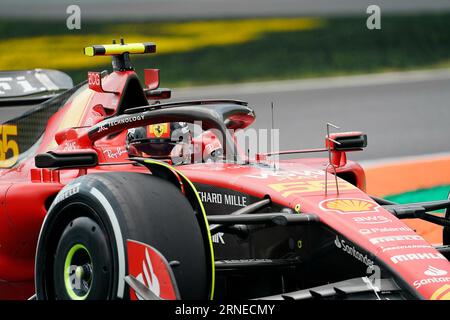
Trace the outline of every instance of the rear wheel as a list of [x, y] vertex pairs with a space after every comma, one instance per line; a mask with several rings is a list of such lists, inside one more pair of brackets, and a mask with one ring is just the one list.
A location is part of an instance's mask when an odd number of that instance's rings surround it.
[[128, 273], [127, 266], [127, 240], [135, 240], [155, 247], [168, 261], [179, 261], [173, 271], [182, 299], [208, 299], [210, 285], [208, 275], [208, 245], [203, 237], [195, 212], [186, 197], [170, 182], [148, 174], [120, 172], [107, 173], [87, 175], [74, 180], [60, 191], [51, 207], [41, 230], [36, 259], [36, 290], [38, 299], [68, 299], [72, 300], [129, 298], [129, 292], [125, 285], [124, 278]]

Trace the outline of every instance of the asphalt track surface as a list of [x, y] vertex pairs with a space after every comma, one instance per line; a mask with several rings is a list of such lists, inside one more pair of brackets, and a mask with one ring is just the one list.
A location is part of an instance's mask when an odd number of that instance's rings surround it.
[[[352, 153], [348, 158], [358, 160], [371, 160], [450, 152], [450, 69], [406, 72], [305, 80], [285, 81], [190, 88], [174, 90], [173, 100], [224, 98], [246, 100], [255, 111], [257, 119], [252, 127], [258, 129], [271, 129], [271, 102], [274, 102], [274, 127], [280, 129], [280, 149], [287, 149], [324, 147], [325, 127], [328, 121], [341, 127], [341, 131], [364, 131], [368, 136], [368, 146], [365, 151]], [[12, 108], [0, 108], [0, 121], [3, 122], [26, 111], [28, 107], [16, 107]]]
[[326, 122], [330, 122], [341, 127], [341, 131], [364, 131], [368, 136], [368, 146], [365, 151], [352, 153], [349, 158], [357, 160], [369, 160], [421, 155], [425, 154], [450, 152], [450, 70], [437, 70], [435, 71], [422, 71], [308, 80], [278, 82], [262, 84], [249, 84], [238, 86], [222, 86], [199, 88], [188, 90], [184, 89], [174, 93], [174, 98], [181, 100], [189, 98], [232, 98], [246, 100], [256, 112], [257, 120], [252, 127], [259, 128], [271, 128], [271, 102], [275, 103], [274, 121], [275, 127], [280, 129], [280, 149], [290, 149], [324, 147]]
[[81, 9], [82, 19], [178, 19], [201, 18], [234, 17], [292, 16], [318, 15], [322, 16], [355, 14], [360, 15], [366, 15], [366, 8], [371, 4], [376, 4], [380, 6], [382, 14], [401, 13], [434, 12], [445, 10], [450, 10], [450, 1], [446, 0], [379, 0], [375, 1], [369, 0], [147, 0], [82, 0], [78, 1], [68, 0], [0, 0], [0, 17], [12, 18], [19, 17], [65, 19], [67, 17], [66, 10], [67, 6], [75, 3], [79, 5]]

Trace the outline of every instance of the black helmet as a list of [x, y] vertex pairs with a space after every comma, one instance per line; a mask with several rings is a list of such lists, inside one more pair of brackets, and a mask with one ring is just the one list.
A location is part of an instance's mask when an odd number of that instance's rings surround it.
[[178, 144], [191, 144], [191, 136], [189, 126], [184, 122], [172, 122], [170, 123], [164, 123], [154, 124], [143, 127], [133, 128], [128, 130], [126, 140], [127, 150], [130, 156], [148, 156], [154, 158], [166, 159], [171, 157], [172, 149]]

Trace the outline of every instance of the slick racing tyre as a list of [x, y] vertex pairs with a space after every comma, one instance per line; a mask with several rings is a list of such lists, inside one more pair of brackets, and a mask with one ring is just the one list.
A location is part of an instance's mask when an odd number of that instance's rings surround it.
[[36, 292], [37, 299], [89, 300], [94, 299], [130, 299], [129, 290], [123, 278], [128, 275], [127, 258], [127, 240], [134, 240], [153, 246], [169, 261], [178, 261], [172, 269], [181, 299], [208, 299], [210, 285], [208, 275], [207, 250], [195, 212], [187, 199], [174, 184], [150, 174], [123, 172], [106, 173], [85, 175], [74, 180], [63, 188], [58, 194], [50, 207], [39, 236], [35, 270]]

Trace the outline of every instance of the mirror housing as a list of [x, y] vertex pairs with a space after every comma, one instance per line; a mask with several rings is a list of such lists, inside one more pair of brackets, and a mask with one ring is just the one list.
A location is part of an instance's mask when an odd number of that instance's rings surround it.
[[342, 167], [346, 165], [347, 161], [346, 152], [351, 151], [360, 151], [364, 149], [367, 145], [367, 135], [360, 132], [344, 132], [340, 133], [334, 133], [326, 137], [326, 143], [325, 143], [327, 150], [329, 147], [331, 154], [331, 164], [335, 167]]
[[94, 167], [98, 165], [98, 156], [96, 152], [92, 149], [88, 149], [84, 150], [80, 149], [75, 151], [50, 151], [45, 153], [39, 154], [35, 156], [35, 166], [38, 168], [81, 168]]
[[326, 143], [326, 148], [330, 147], [331, 150], [342, 151], [359, 151], [364, 149], [367, 145], [367, 135], [360, 132], [343, 132], [341, 133], [334, 133], [329, 135], [329, 140], [327, 136]]
[[157, 88], [159, 89], [148, 90], [150, 89], [144, 90], [145, 95], [148, 100], [159, 100], [170, 99], [171, 97], [171, 90], [166, 88]]

